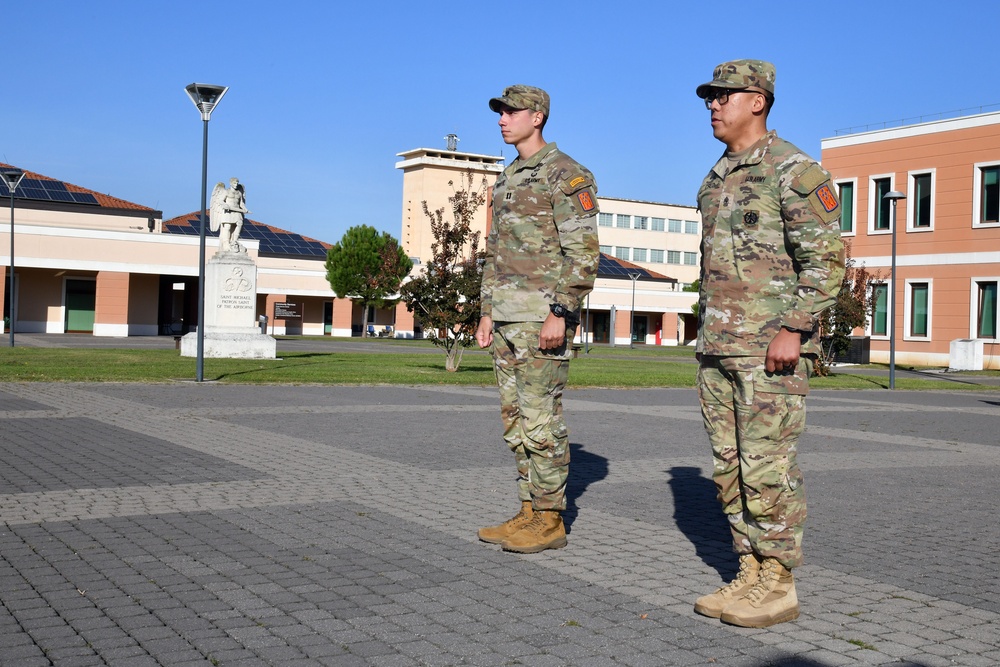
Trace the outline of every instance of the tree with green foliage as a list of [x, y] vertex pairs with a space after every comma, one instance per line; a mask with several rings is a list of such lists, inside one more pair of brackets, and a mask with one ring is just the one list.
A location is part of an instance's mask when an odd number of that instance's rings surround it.
[[370, 307], [383, 308], [394, 305], [402, 281], [412, 268], [412, 262], [405, 254], [395, 238], [385, 232], [380, 233], [374, 228], [367, 225], [359, 225], [347, 230], [341, 240], [329, 249], [326, 261], [327, 280], [333, 290], [339, 297], [352, 299], [362, 305], [362, 335], [367, 336], [368, 315]]
[[829, 374], [830, 365], [838, 354], [851, 350], [851, 334], [856, 329], [865, 327], [874, 308], [876, 295], [871, 286], [882, 282], [884, 278], [880, 273], [869, 271], [864, 265], [856, 266], [855, 260], [851, 256], [851, 248], [849, 240], [845, 239], [845, 269], [843, 281], [835, 303], [819, 315], [823, 353], [817, 361], [815, 371], [817, 375], [824, 376]]
[[[700, 289], [700, 279], [698, 279], [681, 290], [685, 292], [689, 292], [698, 293]], [[691, 311], [696, 319], [699, 315], [699, 302], [696, 300], [691, 306]]]
[[[432, 256], [425, 266], [422, 274], [403, 285], [400, 292], [402, 300], [426, 329], [444, 332], [443, 336], [431, 337], [432, 342], [446, 351], [446, 371], [453, 372], [458, 370], [464, 349], [472, 345], [480, 314], [480, 293], [482, 278], [482, 264], [486, 253], [479, 249], [480, 232], [471, 230], [475, 212], [485, 203], [488, 186], [485, 176], [477, 189], [473, 188], [474, 176], [471, 171], [466, 171], [464, 188], [455, 191], [449, 200], [453, 221], [444, 220], [445, 207], [430, 211], [426, 201], [422, 202], [424, 214], [429, 218], [434, 241], [431, 246]], [[448, 184], [454, 189], [454, 182]]]

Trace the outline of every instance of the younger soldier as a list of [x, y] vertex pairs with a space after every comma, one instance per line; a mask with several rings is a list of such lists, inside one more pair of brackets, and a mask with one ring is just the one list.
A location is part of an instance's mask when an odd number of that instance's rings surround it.
[[565, 492], [570, 459], [567, 427], [563, 419], [561, 398], [568, 375], [570, 352], [582, 300], [592, 289], [598, 268], [599, 248], [596, 221], [598, 210], [594, 175], [541, 136], [549, 114], [549, 96], [543, 89], [514, 84], [488, 103], [498, 115], [503, 140], [517, 149], [518, 157], [499, 175], [492, 194], [492, 225], [487, 240], [483, 275], [481, 319], [475, 336], [481, 348], [491, 347], [500, 397], [505, 441], [514, 454], [518, 473], [518, 493], [522, 508], [513, 518], [499, 525], [478, 530], [480, 540], [500, 544], [504, 550], [526, 553], [564, 547], [568, 541], [560, 512], [566, 508]]
[[796, 462], [797, 441], [805, 426], [805, 398], [815, 355], [820, 352], [817, 314], [834, 303], [844, 272], [844, 254], [837, 221], [841, 210], [828, 172], [794, 146], [766, 129], [766, 119], [774, 100], [775, 70], [773, 64], [757, 60], [740, 60], [719, 64], [712, 79], [695, 90], [709, 111], [714, 136], [726, 145], [726, 151], [704, 180], [697, 197], [703, 220], [697, 353], [699, 357], [698, 387], [704, 422], [714, 452], [713, 477], [741, 564], [735, 581], [697, 600], [694, 611], [739, 626], [764, 627], [798, 617], [799, 608], [791, 569], [802, 563], [801, 542], [806, 509], [802, 475]]

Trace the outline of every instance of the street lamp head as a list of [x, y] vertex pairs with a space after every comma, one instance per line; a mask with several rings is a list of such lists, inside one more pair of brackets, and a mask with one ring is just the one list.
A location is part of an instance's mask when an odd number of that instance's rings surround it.
[[0, 170], [4, 182], [7, 186], [11, 195], [12, 196], [22, 180], [25, 174], [22, 170], [15, 167], [5, 167]]
[[904, 193], [897, 191], [891, 191], [883, 195], [883, 199], [890, 200], [894, 202], [897, 200], [906, 198], [906, 195]]
[[228, 90], [228, 87], [209, 84], [193, 83], [184, 88], [191, 100], [201, 113], [203, 121], [210, 121], [211, 114], [214, 109]]

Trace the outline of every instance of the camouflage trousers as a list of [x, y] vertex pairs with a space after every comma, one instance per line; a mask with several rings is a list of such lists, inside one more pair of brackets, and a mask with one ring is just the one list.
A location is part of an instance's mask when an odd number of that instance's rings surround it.
[[763, 557], [773, 557], [790, 569], [802, 563], [801, 541], [807, 512], [803, 478], [796, 460], [798, 439], [805, 427], [805, 397], [813, 364], [811, 359], [803, 356], [794, 372], [769, 373], [764, 370], [764, 357], [733, 357], [703, 356], [698, 371], [698, 388], [704, 424], [712, 445], [714, 462], [713, 477], [724, 512], [729, 522], [735, 552], [743, 554], [753, 552]]
[[570, 344], [574, 334], [573, 329], [567, 329], [567, 342], [555, 349], [539, 350], [538, 345], [542, 322], [496, 323], [492, 350], [495, 371], [500, 397], [504, 440], [514, 454], [518, 473], [518, 496], [521, 501], [531, 501], [535, 510], [564, 510], [566, 506], [565, 492], [570, 462], [568, 431], [563, 417], [562, 396], [568, 377]]

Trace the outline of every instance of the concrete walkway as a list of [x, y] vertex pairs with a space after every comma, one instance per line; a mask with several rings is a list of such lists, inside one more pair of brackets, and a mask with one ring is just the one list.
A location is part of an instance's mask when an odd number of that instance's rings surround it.
[[735, 628], [692, 614], [692, 600], [732, 575], [735, 562], [708, 476], [710, 455], [692, 390], [571, 391], [565, 405], [572, 432], [570, 543], [566, 549], [524, 556], [477, 542], [475, 528], [505, 519], [516, 511], [511, 457], [501, 442], [497, 398], [490, 388], [261, 386], [176, 384], [0, 384], [0, 665], [536, 665], [540, 667], [607, 665], [833, 666], [837, 665], [984, 666], [1000, 664], [1000, 531], [994, 509], [1000, 462], [1000, 397], [992, 393], [814, 392], [801, 456], [810, 502], [805, 565], [796, 571], [803, 616], [765, 631]]

